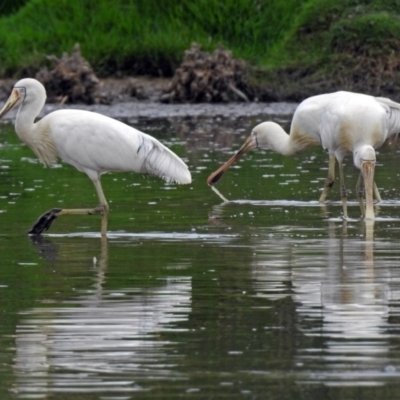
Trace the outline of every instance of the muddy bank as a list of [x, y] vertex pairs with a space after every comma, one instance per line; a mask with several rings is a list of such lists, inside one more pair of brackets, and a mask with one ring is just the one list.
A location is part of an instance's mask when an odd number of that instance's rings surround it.
[[[272, 103], [262, 102], [233, 103], [191, 103], [179, 104], [175, 103], [169, 104], [162, 103], [158, 100], [163, 89], [168, 83], [168, 79], [125, 78], [127, 79], [107, 79], [101, 81], [102, 89], [111, 95], [114, 101], [110, 104], [71, 104], [47, 103], [40, 114], [42, 116], [59, 109], [83, 109], [100, 113], [128, 123], [133, 123], [139, 118], [209, 117], [236, 118], [243, 116], [250, 116], [265, 115], [267, 119], [276, 116], [291, 117], [298, 103], [284, 102], [276, 102]], [[1, 105], [5, 102], [12, 88], [14, 81], [1, 82], [0, 101]], [[2, 121], [13, 122], [17, 110], [12, 110], [4, 117]]]
[[[83, 104], [70, 105], [46, 104], [40, 115], [43, 116], [55, 110], [62, 109], [83, 109], [100, 113], [128, 123], [133, 123], [139, 118], [205, 117], [237, 118], [245, 116], [253, 116], [264, 115], [271, 119], [273, 116], [288, 117], [292, 116], [298, 103], [288, 103], [284, 102], [272, 103], [245, 103], [213, 104], [204, 103], [192, 104], [164, 104], [152, 101], [125, 101], [111, 104], [112, 105], [81, 105]], [[2, 120], [11, 123], [14, 119], [16, 114], [16, 110], [12, 110]]]
[[[70, 55], [65, 51], [61, 57], [47, 56], [54, 64], [53, 68], [44, 67], [31, 76], [42, 82], [47, 92], [47, 102], [54, 104], [50, 109], [60, 108], [62, 103], [82, 108], [79, 104], [86, 104], [85, 109], [91, 109], [118, 118], [129, 118], [133, 113], [140, 117], [168, 116], [209, 115], [251, 115], [263, 113], [266, 106], [261, 103], [292, 102], [298, 103], [310, 96], [342, 90], [346, 90], [391, 98], [398, 102], [399, 91], [394, 79], [395, 71], [388, 72], [383, 68], [371, 66], [370, 57], [363, 57], [362, 67], [354, 68], [345, 68], [342, 64], [347, 58], [342, 54], [336, 64], [337, 68], [321, 69], [315, 65], [314, 69], [308, 66], [294, 66], [277, 69], [273, 71], [262, 70], [257, 71], [244, 60], [235, 59], [230, 51], [220, 48], [211, 53], [203, 51], [199, 45], [194, 44], [186, 52], [182, 63], [171, 78], [142, 77], [99, 78], [91, 66], [81, 54], [79, 44], [76, 43]], [[15, 80], [0, 80], [0, 102], [4, 102], [12, 90]], [[369, 68], [369, 73], [363, 75]]]

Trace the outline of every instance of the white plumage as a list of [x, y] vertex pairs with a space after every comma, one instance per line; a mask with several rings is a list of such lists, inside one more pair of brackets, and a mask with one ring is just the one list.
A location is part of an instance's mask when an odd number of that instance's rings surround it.
[[[81, 110], [58, 110], [47, 115], [37, 122], [33, 122], [45, 104], [46, 93], [42, 84], [35, 79], [25, 78], [16, 83], [10, 96], [0, 113], [0, 118], [13, 108], [19, 106], [15, 124], [16, 131], [20, 139], [29, 146], [43, 163], [49, 165], [54, 163], [58, 157], [78, 170], [87, 174], [94, 184], [101, 204], [94, 209], [60, 210], [50, 216], [45, 213], [44, 218], [51, 221], [47, 224], [40, 218], [30, 233], [39, 233], [50, 226], [51, 222], [57, 215], [66, 214], [87, 214], [98, 213], [108, 216], [108, 205], [101, 187], [100, 178], [103, 173], [110, 172], [130, 171], [158, 176], [168, 182], [187, 184], [191, 183], [191, 175], [186, 164], [170, 150], [154, 138], [117, 120], [93, 112]], [[102, 233], [105, 234], [106, 223], [103, 217]]]
[[[72, 165], [79, 170], [86, 173], [92, 179], [97, 179], [102, 173], [111, 172], [131, 171], [139, 173], [145, 173], [157, 176], [169, 182], [174, 182], [183, 184], [191, 182], [191, 176], [186, 164], [170, 150], [154, 138], [123, 123], [105, 116], [92, 112], [80, 110], [59, 110], [47, 115], [35, 125], [40, 132], [45, 132], [49, 130], [54, 143], [57, 154], [62, 160]], [[35, 147], [31, 146], [32, 150], [35, 151]]]
[[[328, 150], [331, 158], [328, 179], [333, 183], [334, 171], [334, 156], [338, 160], [340, 174], [342, 199], [345, 219], [347, 217], [346, 194], [342, 162], [346, 154], [353, 153], [354, 165], [362, 171], [358, 186], [365, 183], [366, 211], [360, 196], [361, 189], [357, 190], [363, 215], [368, 219], [374, 219], [373, 201], [374, 171], [376, 160], [375, 149], [381, 146], [388, 136], [400, 133], [400, 104], [396, 103], [389, 99], [374, 97], [362, 94], [341, 91], [339, 92], [314, 96], [305, 100], [299, 105], [294, 114], [289, 135], [277, 124], [273, 122], [264, 122], [255, 127], [250, 136], [236, 154], [208, 178], [207, 183], [211, 185], [217, 182], [223, 174], [237, 159], [250, 150], [255, 149], [270, 149], [281, 154], [289, 156], [315, 145], [321, 145]], [[321, 198], [327, 193], [327, 186]]]

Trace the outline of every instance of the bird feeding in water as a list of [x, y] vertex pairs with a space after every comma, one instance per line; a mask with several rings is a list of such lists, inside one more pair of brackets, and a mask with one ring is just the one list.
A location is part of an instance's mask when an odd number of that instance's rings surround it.
[[66, 109], [54, 111], [35, 123], [35, 119], [43, 108], [46, 98], [46, 91], [42, 84], [35, 79], [25, 78], [16, 83], [9, 98], [0, 112], [0, 119], [15, 107], [19, 107], [15, 122], [15, 130], [20, 139], [29, 146], [43, 164], [48, 165], [54, 164], [58, 157], [78, 170], [87, 174], [94, 184], [100, 203], [94, 208], [65, 209], [55, 208], [43, 214], [31, 228], [29, 234], [39, 234], [48, 229], [55, 218], [62, 215], [73, 214], [102, 214], [101, 234], [106, 235], [109, 207], [103, 192], [100, 180], [101, 175], [107, 172], [117, 172], [130, 171], [158, 176], [168, 182], [175, 182], [181, 184], [191, 184], [191, 175], [186, 164], [170, 150], [154, 138], [121, 122], [97, 113], [81, 110]]
[[[226, 170], [248, 151], [256, 149], [269, 149], [283, 155], [290, 156], [314, 146], [319, 145], [328, 150], [330, 157], [330, 164], [327, 182], [333, 182], [335, 157], [338, 160], [341, 190], [341, 197], [343, 205], [343, 217], [347, 219], [347, 193], [344, 180], [343, 161], [346, 154], [353, 153], [354, 164], [361, 170], [357, 186], [357, 194], [362, 214], [367, 219], [375, 219], [373, 205], [374, 175], [376, 160], [375, 149], [380, 147], [388, 137], [400, 132], [400, 104], [385, 98], [377, 98], [362, 94], [341, 91], [333, 93], [314, 96], [305, 100], [299, 105], [294, 114], [289, 135], [277, 124], [273, 122], [264, 122], [256, 126], [238, 152], [222, 166], [209, 176], [207, 183], [212, 186], [219, 180]], [[331, 185], [326, 184], [321, 200], [325, 199]], [[362, 196], [365, 190], [365, 208]], [[375, 192], [379, 195], [376, 188]]]

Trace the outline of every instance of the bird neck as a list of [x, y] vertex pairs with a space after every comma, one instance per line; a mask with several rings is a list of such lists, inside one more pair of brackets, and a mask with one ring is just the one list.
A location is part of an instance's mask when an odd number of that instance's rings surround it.
[[277, 141], [274, 142], [274, 146], [273, 150], [276, 152], [285, 156], [289, 156], [293, 154], [295, 152], [293, 146], [293, 144], [290, 137], [286, 132], [282, 131], [282, 133]]
[[267, 121], [258, 125], [254, 128], [256, 144], [259, 149], [268, 149], [280, 154], [285, 155], [290, 155], [291, 153], [290, 137], [279, 124], [271, 121]]
[[24, 142], [28, 144], [30, 141], [35, 124], [35, 119], [39, 114], [44, 105], [44, 101], [39, 101], [28, 104], [22, 103], [18, 111], [15, 123], [15, 129], [20, 139]]
[[276, 152], [285, 156], [290, 156], [302, 150], [302, 147], [299, 147], [298, 142], [293, 140], [293, 136], [286, 133], [283, 128], [279, 127], [281, 129], [275, 129], [273, 134], [271, 138], [271, 149]]

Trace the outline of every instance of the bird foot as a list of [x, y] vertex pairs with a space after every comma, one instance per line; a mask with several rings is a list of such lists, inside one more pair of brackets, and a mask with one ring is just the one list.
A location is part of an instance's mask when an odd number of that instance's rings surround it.
[[43, 232], [48, 230], [50, 227], [53, 221], [57, 218], [58, 214], [63, 210], [59, 208], [53, 208], [40, 216], [29, 231], [28, 230], [28, 234], [33, 235], [39, 235]]

